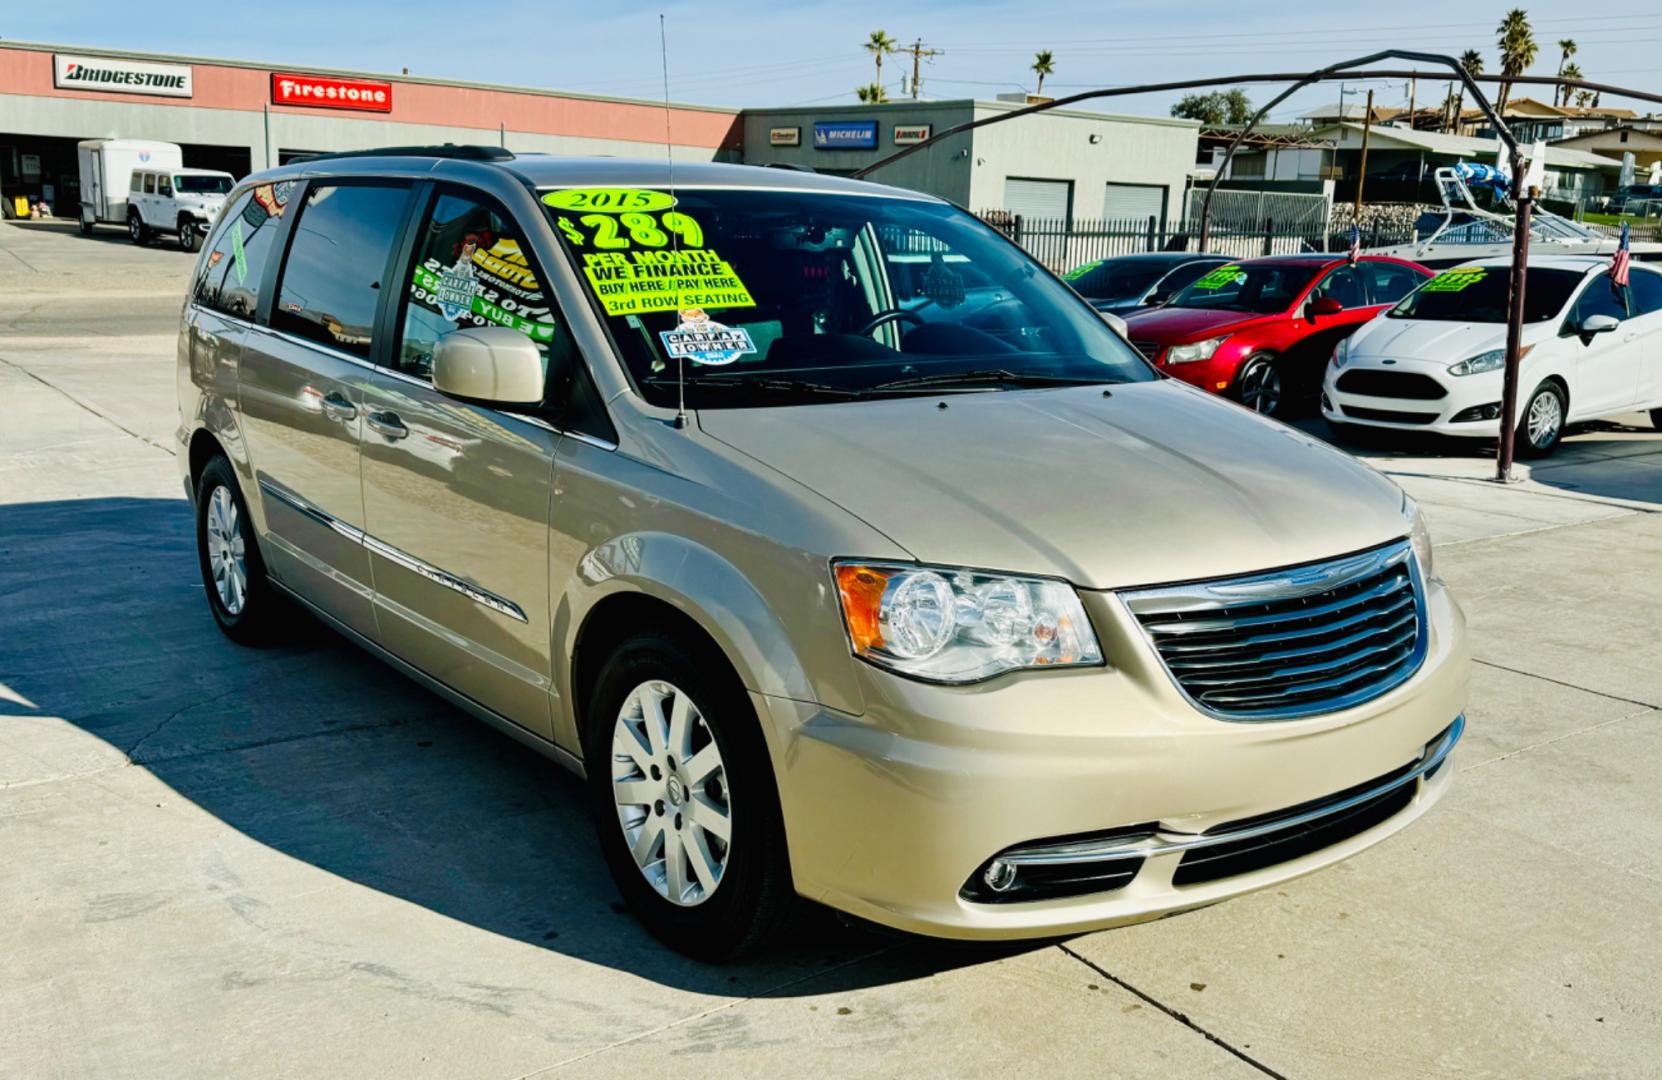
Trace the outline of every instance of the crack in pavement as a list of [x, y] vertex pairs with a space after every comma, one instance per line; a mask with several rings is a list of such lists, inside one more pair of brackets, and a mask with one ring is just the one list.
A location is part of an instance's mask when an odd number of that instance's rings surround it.
[[141, 746], [182, 715], [213, 704], [244, 692], [238, 687], [180, 707], [161, 720], [149, 731], [124, 751], [130, 764], [135, 764], [134, 756]]
[[1257, 1071], [1276, 1080], [1288, 1080], [1285, 1074], [1278, 1072], [1197, 1023], [1186, 1014], [1163, 1003], [1064, 944], [1058, 944], [1057, 948], [1063, 953], [1079, 962], [1101, 976], [1208, 1040]]
[[1633, 705], [1652, 710], [1662, 709], [1662, 705], [1656, 703], [1606, 692], [1537, 673], [1518, 669], [1474, 656], [1473, 663], [1494, 669], [1539, 680], [1607, 699]]
[[177, 453], [174, 449], [156, 442], [126, 427], [113, 418], [99, 411], [62, 388], [50, 382], [31, 370], [11, 360], [0, 356], [0, 362], [59, 394], [72, 403], [138, 441], [176, 457]]

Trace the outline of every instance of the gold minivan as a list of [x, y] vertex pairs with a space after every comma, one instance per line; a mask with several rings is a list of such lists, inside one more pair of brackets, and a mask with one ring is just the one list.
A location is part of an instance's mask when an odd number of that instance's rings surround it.
[[1412, 502], [1386, 479], [1315, 439], [1159, 375], [1077, 295], [993, 229], [935, 197], [795, 170], [511, 154], [448, 146], [323, 157], [252, 176], [235, 189], [197, 261], [179, 339], [180, 462], [195, 509], [202, 573], [214, 619], [237, 642], [264, 641], [295, 605], [476, 716], [588, 778], [604, 857], [630, 907], [666, 943], [702, 958], [730, 957], [768, 940], [802, 897], [890, 927], [957, 939], [1062, 935], [1147, 919], [1287, 880], [1353, 854], [1404, 827], [1444, 793], [1461, 728], [1469, 661], [1461, 613], [1433, 572], [1428, 534]]

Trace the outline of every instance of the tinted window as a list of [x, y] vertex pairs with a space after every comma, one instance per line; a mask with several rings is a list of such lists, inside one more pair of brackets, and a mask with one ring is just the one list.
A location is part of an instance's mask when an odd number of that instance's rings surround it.
[[401, 186], [357, 185], [327, 185], [311, 187], [304, 197], [284, 267], [278, 301], [270, 319], [272, 327], [357, 355], [368, 357], [382, 278], [408, 202], [409, 188]]
[[156, 189], [156, 179], [155, 175], [146, 173], [143, 178], [143, 186], [144, 193], [149, 194], [155, 193]]
[[1336, 300], [1346, 309], [1367, 306], [1367, 301], [1361, 272], [1357, 267], [1341, 266], [1328, 273], [1317, 286], [1312, 296], [1325, 296]]
[[1320, 268], [1312, 265], [1265, 262], [1226, 263], [1212, 269], [1172, 297], [1171, 306], [1268, 314], [1286, 310], [1303, 291]]
[[173, 191], [171, 177], [168, 175], [160, 175], [157, 180], [158, 186], [158, 194], [165, 196], [171, 197]]
[[705, 408], [822, 404], [860, 396], [917, 393], [925, 386], [998, 391], [1040, 383], [1147, 381], [1157, 376], [1089, 307], [1024, 253], [966, 212], [932, 201], [776, 190], [571, 189], [544, 194], [551, 220], [644, 396], [656, 405], [674, 406], [679, 375], [684, 374], [689, 405]]
[[181, 192], [191, 193], [224, 194], [230, 191], [233, 183], [230, 177], [223, 176], [187, 174], [175, 176], [175, 189]]
[[1372, 304], [1394, 304], [1407, 295], [1425, 279], [1423, 275], [1403, 266], [1389, 263], [1361, 263], [1364, 274], [1372, 281]]
[[1167, 267], [1164, 263], [1141, 260], [1117, 260], [1109, 259], [1085, 265], [1066, 276], [1079, 294], [1092, 299], [1113, 300], [1128, 300], [1137, 298], [1159, 281]]
[[216, 238], [203, 260], [203, 268], [195, 298], [206, 307], [244, 319], [253, 319], [257, 310], [263, 277], [282, 217], [295, 185], [291, 180], [274, 185], [262, 185], [245, 194], [221, 220]]
[[1578, 326], [1593, 315], [1607, 315], [1619, 321], [1629, 318], [1627, 303], [1627, 289], [1612, 285], [1607, 273], [1601, 273], [1588, 283], [1586, 288], [1577, 299], [1567, 321], [1570, 326]]
[[1632, 268], [1630, 272], [1631, 299], [1637, 315], [1649, 314], [1662, 310], [1662, 274]]
[[1197, 280], [1220, 263], [1202, 261], [1185, 264], [1174, 270], [1159, 282], [1160, 291], [1173, 293]]
[[[1506, 323], [1510, 270], [1505, 266], [1455, 268], [1442, 272], [1422, 285], [1387, 313], [1388, 317], [1451, 322]], [[1575, 271], [1535, 267], [1527, 270], [1524, 322], [1541, 322], [1556, 318], [1583, 276]]]

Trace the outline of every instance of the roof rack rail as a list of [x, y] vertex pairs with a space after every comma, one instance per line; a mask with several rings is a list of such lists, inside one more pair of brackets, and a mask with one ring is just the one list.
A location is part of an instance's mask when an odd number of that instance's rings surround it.
[[361, 157], [425, 157], [480, 161], [504, 161], [514, 159], [515, 155], [504, 148], [491, 146], [445, 143], [436, 145], [375, 147], [355, 150], [296, 155], [290, 159], [290, 163], [300, 163]]

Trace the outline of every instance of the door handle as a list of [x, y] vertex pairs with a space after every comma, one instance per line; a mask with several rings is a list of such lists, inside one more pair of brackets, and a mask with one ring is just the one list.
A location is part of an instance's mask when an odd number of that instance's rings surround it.
[[409, 430], [403, 423], [396, 413], [389, 411], [371, 412], [366, 415], [366, 422], [371, 429], [389, 439], [401, 439], [409, 435]]
[[357, 407], [338, 391], [332, 391], [321, 400], [322, 407], [326, 414], [333, 419], [344, 421], [351, 421], [357, 416]]

